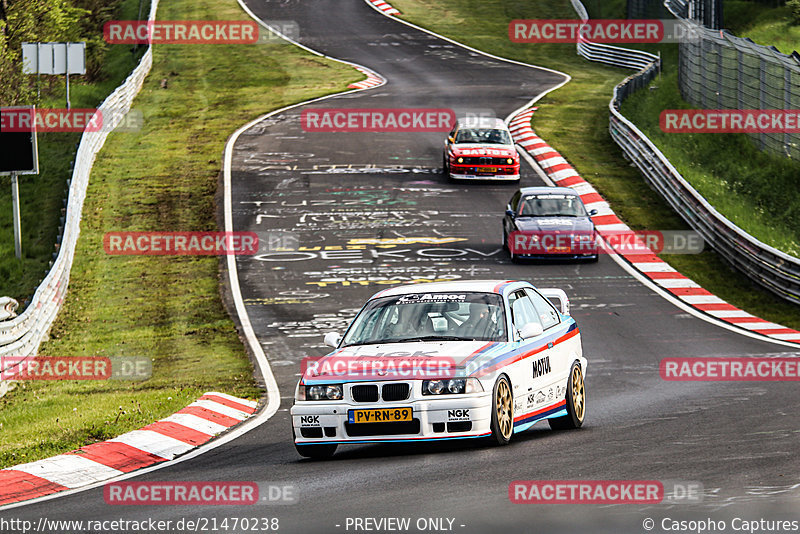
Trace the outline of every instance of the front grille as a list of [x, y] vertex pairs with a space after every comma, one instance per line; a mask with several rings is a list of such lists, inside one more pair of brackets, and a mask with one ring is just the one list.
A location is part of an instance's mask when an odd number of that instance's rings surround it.
[[352, 387], [351, 394], [355, 402], [377, 402], [379, 398], [378, 387], [377, 385], [357, 385]]
[[420, 422], [418, 418], [411, 421], [405, 422], [356, 423], [345, 423], [345, 430], [348, 436], [355, 437], [386, 435], [415, 434], [419, 434], [420, 430]]
[[409, 385], [406, 383], [400, 383], [396, 384], [385, 384], [382, 388], [382, 397], [384, 401], [398, 401], [407, 399], [409, 395]]

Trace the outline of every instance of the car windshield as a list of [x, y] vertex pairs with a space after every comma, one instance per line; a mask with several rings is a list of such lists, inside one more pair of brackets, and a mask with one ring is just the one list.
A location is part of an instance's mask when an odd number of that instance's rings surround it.
[[344, 337], [342, 346], [417, 341], [459, 341], [463, 340], [506, 341], [505, 314], [501, 297], [495, 294], [459, 292], [455, 293], [418, 293], [380, 298], [370, 301], [354, 320]]
[[503, 144], [507, 145], [512, 144], [510, 137], [507, 131], [501, 129], [489, 128], [482, 129], [476, 128], [463, 128], [458, 131], [455, 140], [456, 144], [474, 143], [489, 144]]
[[574, 195], [554, 194], [544, 194], [526, 197], [521, 204], [519, 211], [519, 216], [552, 217], [586, 217], [587, 213], [579, 197]]

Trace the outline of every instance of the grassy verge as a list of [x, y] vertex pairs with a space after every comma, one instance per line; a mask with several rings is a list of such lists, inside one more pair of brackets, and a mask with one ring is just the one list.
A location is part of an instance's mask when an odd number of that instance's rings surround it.
[[[153, 378], [143, 382], [24, 382], [0, 400], [0, 467], [35, 460], [135, 429], [178, 410], [209, 389], [257, 399], [261, 392], [253, 382], [251, 365], [219, 297], [219, 261], [213, 257], [107, 256], [102, 249], [103, 234], [117, 230], [216, 230], [214, 199], [225, 140], [239, 125], [263, 113], [298, 101], [340, 91], [364, 77], [351, 68], [307, 54], [291, 46], [277, 45], [162, 45], [155, 48], [153, 68], [133, 106], [144, 114], [144, 127], [137, 133], [112, 133], [95, 164], [83, 213], [82, 227], [68, 297], [42, 353], [51, 356], [147, 356], [153, 360]], [[234, 0], [177, 0], [160, 5], [160, 20], [247, 19]]]
[[[535, 131], [565, 156], [575, 167], [611, 204], [616, 213], [633, 228], [666, 230], [687, 229], [686, 225], [662, 199], [648, 187], [636, 169], [630, 166], [608, 134], [608, 105], [613, 89], [631, 71], [602, 66], [585, 60], [576, 55], [574, 45], [548, 44], [522, 45], [513, 43], [506, 37], [509, 21], [519, 18], [575, 18], [569, 1], [529, 0], [393, 0], [392, 4], [400, 10], [403, 18], [469, 45], [494, 54], [563, 71], [573, 76], [570, 83], [541, 100], [533, 122]], [[666, 256], [662, 257], [682, 272], [722, 298], [759, 316], [795, 328], [800, 328], [800, 310], [763, 290], [729, 267], [713, 251], [698, 255]], [[663, 48], [664, 70], [674, 69], [676, 54], [674, 45]], [[602, 17], [617, 18], [622, 4], [603, 4]], [[595, 7], [591, 0], [585, 4], [592, 11]], [[437, 13], [436, 17], [429, 16], [432, 11]]]
[[727, 0], [724, 7], [724, 26], [730, 29], [738, 36], [751, 38], [756, 43], [768, 46], [774, 46], [786, 55], [800, 48], [800, 26], [792, 21], [791, 8], [787, 6], [780, 6], [774, 7], [751, 1], [741, 0]]
[[[0, 219], [0, 296], [12, 296], [20, 302], [20, 313], [49, 268], [48, 264], [54, 251], [63, 201], [67, 188], [66, 181], [71, 175], [70, 163], [74, 158], [81, 133], [38, 132], [38, 145], [40, 173], [36, 175], [24, 175], [19, 177], [21, 226], [22, 232], [22, 259], [15, 258], [10, 185], [10, 176], [0, 176], [0, 213], [4, 214]], [[135, 66], [144, 50], [142, 46], [135, 54], [128, 46], [113, 47], [107, 52], [102, 80], [91, 84], [85, 84], [79, 76], [72, 76], [70, 82], [70, 98], [73, 109], [97, 107], [128, 75]], [[52, 79], [57, 90], [41, 102], [39, 108], [66, 108], [64, 76], [42, 76], [42, 82]], [[137, 18], [139, 0], [125, 0], [119, 7], [117, 19], [128, 20]]]

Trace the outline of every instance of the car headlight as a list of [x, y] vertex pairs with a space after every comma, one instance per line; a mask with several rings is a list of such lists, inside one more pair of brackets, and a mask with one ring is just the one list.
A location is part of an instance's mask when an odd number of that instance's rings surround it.
[[507, 160], [507, 164], [512, 165], [514, 162], [515, 161], [511, 158], [508, 158]]
[[302, 401], [308, 400], [312, 401], [333, 400], [341, 400], [343, 397], [343, 388], [341, 384], [324, 384], [320, 385], [308, 385], [302, 386], [298, 385], [295, 396], [295, 400]]
[[464, 162], [464, 161], [463, 157], [458, 157], [456, 161], [460, 164]]
[[469, 393], [483, 392], [484, 390], [479, 380], [475, 378], [458, 378], [454, 379], [446, 379], [424, 380], [422, 384], [422, 391], [423, 395], [460, 394]]

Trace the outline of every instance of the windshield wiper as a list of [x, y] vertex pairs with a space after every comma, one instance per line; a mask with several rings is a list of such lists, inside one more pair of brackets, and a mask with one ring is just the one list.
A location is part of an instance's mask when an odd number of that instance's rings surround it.
[[424, 336], [409, 338], [403, 341], [411, 342], [416, 341], [474, 341], [474, 338], [468, 338], [456, 336], [450, 336], [430, 335], [428, 336]]

